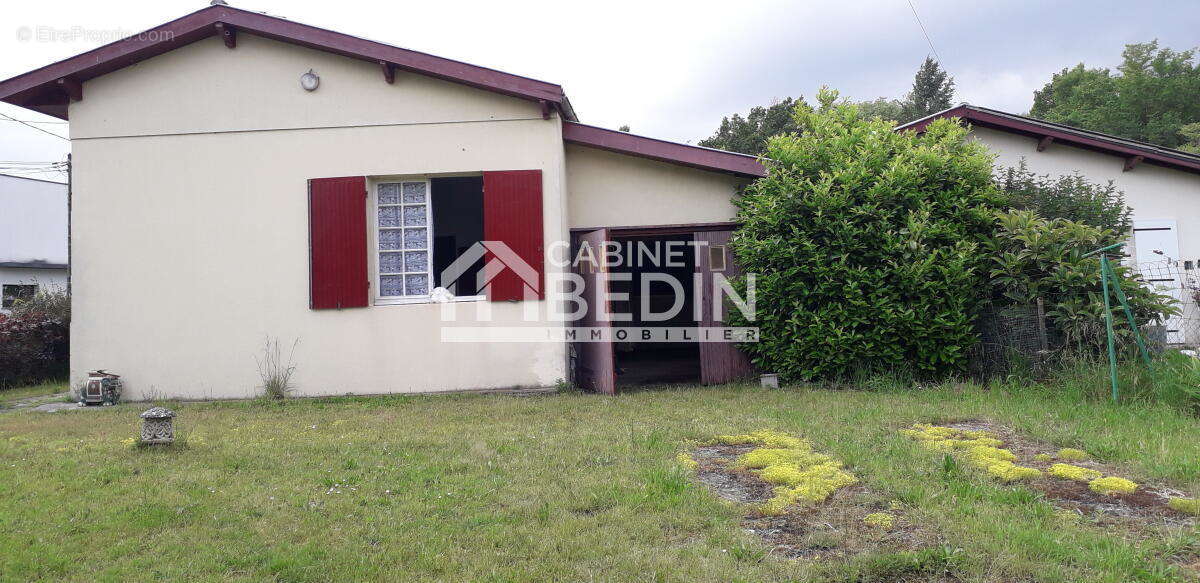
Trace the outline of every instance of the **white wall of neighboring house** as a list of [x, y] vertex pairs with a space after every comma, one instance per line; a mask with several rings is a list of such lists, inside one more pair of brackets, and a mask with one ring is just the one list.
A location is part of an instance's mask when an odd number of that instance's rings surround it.
[[0, 175], [0, 285], [38, 285], [40, 289], [65, 289], [67, 278], [67, 186], [61, 183], [4, 175]]
[[[971, 136], [985, 144], [995, 154], [997, 167], [1016, 167], [1023, 157], [1030, 171], [1054, 176], [1080, 173], [1090, 181], [1103, 184], [1110, 180], [1124, 193], [1127, 204], [1132, 208], [1135, 232], [1126, 251], [1130, 256], [1144, 264], [1148, 259], [1162, 257], [1137, 246], [1139, 228], [1161, 229], [1168, 225], [1173, 232], [1154, 231], [1141, 238], [1144, 248], [1148, 240], [1180, 262], [1179, 270], [1190, 261], [1196, 277], [1200, 277], [1200, 174], [1144, 163], [1138, 165], [1129, 171], [1124, 171], [1125, 158], [1052, 142], [1042, 153], [1037, 151], [1039, 139], [988, 128], [972, 127]], [[1200, 307], [1188, 299], [1186, 294], [1178, 294], [1184, 302], [1185, 318], [1200, 318]], [[1200, 327], [1189, 326], [1189, 336], [1173, 338], [1181, 342], [1200, 343]]]

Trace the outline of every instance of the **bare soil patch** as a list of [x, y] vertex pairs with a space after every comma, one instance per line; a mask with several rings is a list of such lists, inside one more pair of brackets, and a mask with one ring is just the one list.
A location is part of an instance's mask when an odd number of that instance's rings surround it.
[[[823, 502], [813, 506], [795, 506], [780, 516], [765, 516], [755, 510], [749, 511], [742, 523], [746, 530], [759, 536], [771, 547], [770, 555], [775, 557], [816, 559], [842, 557], [869, 551], [897, 552], [925, 548], [941, 543], [940, 539], [928, 529], [906, 520], [904, 508], [893, 507], [887, 498], [872, 491], [860, 483], [840, 489]], [[698, 464], [696, 478], [721, 498], [735, 503], [756, 506], [772, 497], [772, 486], [750, 471], [734, 467], [737, 457], [757, 447], [753, 445], [713, 445], [696, 448], [691, 454]], [[876, 512], [887, 512], [895, 517], [895, 525], [888, 530], [863, 523], [864, 516]]]
[[[1027, 438], [1005, 427], [986, 421], [977, 420], [943, 424], [943, 426], [963, 430], [987, 430], [1004, 442], [1003, 446], [1017, 456], [1020, 465], [1036, 468], [1043, 471], [1043, 478], [1025, 483], [1041, 493], [1058, 507], [1092, 516], [1101, 522], [1135, 521], [1144, 523], [1153, 522], [1169, 525], [1181, 525], [1195, 523], [1195, 518], [1167, 506], [1169, 498], [1186, 497], [1187, 493], [1162, 485], [1149, 483], [1130, 475], [1128, 471], [1093, 459], [1040, 461], [1035, 458], [1039, 453], [1054, 456], [1059, 449], [1049, 444]], [[1055, 463], [1064, 463], [1097, 470], [1105, 476], [1124, 477], [1138, 483], [1138, 489], [1130, 494], [1101, 494], [1090, 489], [1087, 483], [1059, 478], [1049, 475], [1048, 468]]]

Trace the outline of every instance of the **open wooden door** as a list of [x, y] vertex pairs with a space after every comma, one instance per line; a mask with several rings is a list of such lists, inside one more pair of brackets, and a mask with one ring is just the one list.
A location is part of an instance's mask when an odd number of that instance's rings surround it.
[[[715, 306], [713, 299], [716, 291], [713, 284], [714, 274], [720, 274], [729, 280], [742, 273], [734, 261], [732, 253], [728, 247], [732, 231], [702, 231], [694, 233], [697, 244], [696, 270], [701, 276], [702, 290], [700, 300], [702, 304], [700, 327], [722, 327], [728, 325], [724, 320], [728, 302]], [[748, 356], [732, 342], [700, 342], [701, 380], [702, 384], [720, 384], [748, 378], [755, 374], [755, 369]]]
[[575, 381], [582, 388], [604, 394], [615, 394], [615, 368], [613, 346], [610, 337], [602, 341], [592, 336], [588, 329], [596, 330], [608, 327], [612, 324], [607, 318], [609, 307], [607, 299], [608, 285], [608, 267], [605, 262], [604, 246], [608, 238], [608, 229], [599, 229], [579, 234], [573, 247], [577, 256], [583, 246], [590, 246], [591, 254], [584, 257], [592, 257], [595, 261], [580, 261], [575, 263], [575, 272], [583, 277], [584, 287], [582, 296], [587, 305], [585, 314], [574, 323], [577, 341], [573, 343], [576, 354]]

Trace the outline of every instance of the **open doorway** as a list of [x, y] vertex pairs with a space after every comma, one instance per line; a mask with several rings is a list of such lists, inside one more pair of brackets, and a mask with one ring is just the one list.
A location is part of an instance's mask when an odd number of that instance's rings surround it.
[[[697, 326], [693, 280], [696, 267], [692, 233], [670, 235], [613, 237], [613, 241], [620, 245], [622, 261], [610, 268], [610, 290], [617, 297], [628, 293], [628, 300], [612, 300], [611, 311], [615, 314], [629, 314], [629, 320], [612, 322], [613, 327], [662, 327], [676, 328]], [[626, 341], [614, 341], [615, 384], [619, 387], [660, 384], [697, 383], [701, 381], [700, 345], [694, 342], [645, 342], [633, 337]], [[666, 314], [678, 305], [679, 310], [666, 320], [647, 318], [642, 306], [648, 306], [651, 314]], [[664, 276], [679, 283], [683, 293], [679, 295], [675, 288], [654, 275]]]

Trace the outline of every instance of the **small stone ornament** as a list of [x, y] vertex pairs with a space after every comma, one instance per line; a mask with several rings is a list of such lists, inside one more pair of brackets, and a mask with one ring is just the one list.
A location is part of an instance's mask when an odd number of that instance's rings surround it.
[[140, 414], [143, 420], [140, 441], [147, 444], [168, 444], [174, 442], [173, 420], [175, 413], [169, 409], [161, 407], [154, 407]]

